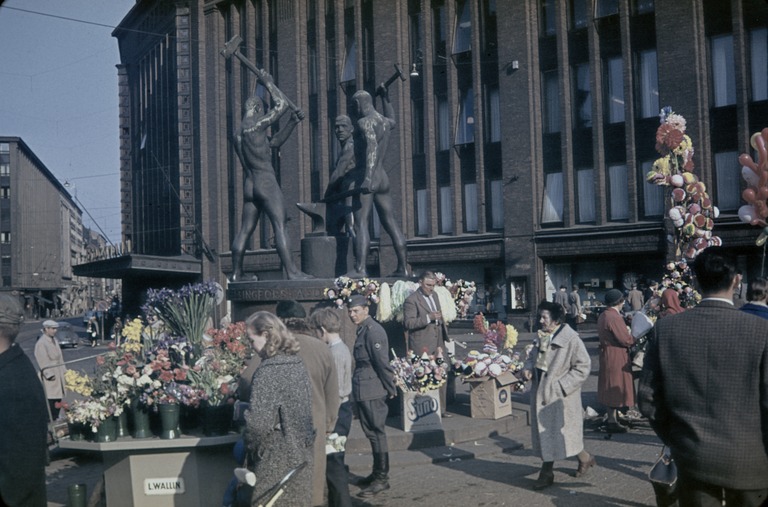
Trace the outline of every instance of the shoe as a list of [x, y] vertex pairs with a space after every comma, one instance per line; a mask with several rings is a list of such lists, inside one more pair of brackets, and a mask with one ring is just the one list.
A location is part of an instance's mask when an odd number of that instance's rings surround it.
[[585, 462], [579, 461], [578, 469], [575, 474], [575, 477], [581, 477], [585, 475], [591, 467], [596, 466], [596, 460], [594, 456], [590, 454], [590, 459]]
[[357, 496], [363, 498], [370, 497], [374, 496], [383, 491], [390, 489], [390, 486], [388, 482], [387, 478], [382, 476], [375, 479], [369, 486], [358, 493]]
[[626, 427], [621, 425], [616, 422], [610, 422], [606, 424], [604, 428], [607, 433], [625, 433], [628, 431]]
[[451, 413], [445, 413], [440, 416], [443, 418], [452, 418], [453, 416], [453, 414]]
[[349, 483], [353, 485], [362, 487], [369, 486], [374, 480], [373, 474], [363, 477], [359, 476], [355, 476], [349, 475]]
[[537, 479], [533, 484], [532, 489], [537, 491], [545, 489], [552, 485], [554, 482], [554, 472], [549, 472], [547, 473], [542, 471]]

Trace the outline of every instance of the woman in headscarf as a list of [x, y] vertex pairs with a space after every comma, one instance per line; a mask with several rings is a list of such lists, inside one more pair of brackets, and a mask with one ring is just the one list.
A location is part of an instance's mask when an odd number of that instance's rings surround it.
[[287, 484], [278, 504], [284, 506], [306, 507], [311, 504], [314, 430], [312, 420], [310, 381], [304, 365], [298, 354], [299, 344], [280, 319], [268, 312], [260, 311], [250, 316], [246, 322], [247, 333], [262, 361], [253, 376], [250, 408], [246, 416], [246, 428], [245, 439], [256, 480], [251, 503], [255, 506], [268, 503], [275, 487], [290, 471], [298, 469]]
[[580, 477], [596, 464], [595, 458], [583, 448], [583, 410], [580, 389], [589, 376], [591, 364], [589, 355], [583, 342], [575, 331], [564, 322], [565, 312], [561, 304], [544, 301], [539, 305], [539, 316], [540, 330], [525, 364], [523, 375], [526, 380], [534, 380], [530, 396], [532, 440], [533, 448], [540, 453], [543, 463], [539, 476], [532, 489], [540, 490], [552, 485], [554, 481], [553, 465], [555, 460], [577, 456], [579, 464], [575, 476]]
[[674, 288], [668, 288], [663, 291], [661, 296], [659, 317], [664, 317], [677, 314], [683, 312], [684, 310], [681, 306], [678, 291]]

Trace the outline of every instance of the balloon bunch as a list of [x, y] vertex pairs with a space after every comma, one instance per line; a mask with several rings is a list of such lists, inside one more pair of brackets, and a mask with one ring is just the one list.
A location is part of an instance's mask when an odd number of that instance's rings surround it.
[[753, 134], [750, 140], [751, 147], [758, 152], [758, 162], [756, 163], [749, 154], [741, 154], [738, 159], [742, 166], [742, 176], [749, 186], [742, 193], [742, 197], [747, 203], [738, 210], [738, 215], [741, 221], [756, 226], [761, 226], [763, 229], [756, 242], [758, 246], [762, 246], [768, 238], [768, 225], [766, 221], [768, 214], [768, 127], [760, 132]]
[[654, 162], [652, 170], [646, 175], [646, 180], [653, 184], [673, 187], [671, 194], [673, 205], [668, 212], [668, 216], [677, 230], [675, 241], [678, 252], [688, 259], [693, 259], [704, 249], [709, 246], [718, 246], [722, 244], [721, 238], [713, 235], [714, 221], [719, 215], [719, 210], [713, 203], [707, 192], [706, 185], [692, 172], [694, 166], [692, 158], [694, 151], [691, 139], [685, 134], [686, 122], [682, 116], [674, 113], [668, 105], [661, 111], [660, 118], [661, 123], [656, 134], [656, 150], [663, 156]]

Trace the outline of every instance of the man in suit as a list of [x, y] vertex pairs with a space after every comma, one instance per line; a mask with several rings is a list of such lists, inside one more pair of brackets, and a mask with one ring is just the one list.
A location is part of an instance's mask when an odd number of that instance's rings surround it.
[[733, 304], [733, 293], [740, 280], [733, 260], [722, 247], [709, 247], [697, 256], [693, 267], [703, 298], [699, 305], [685, 312], [660, 319], [651, 332], [638, 392], [639, 407], [663, 442], [672, 449], [672, 457], [677, 462], [680, 506], [720, 507], [724, 499], [726, 505], [759, 506], [768, 501], [768, 321], [739, 311]]
[[[419, 288], [406, 299], [403, 305], [404, 318], [403, 324], [407, 334], [407, 348], [419, 357], [425, 352], [431, 355], [437, 353], [438, 348], [445, 350], [445, 342], [450, 340], [445, 322], [443, 318], [440, 303], [434, 292], [437, 280], [433, 271], [425, 271], [419, 279]], [[446, 412], [447, 399], [447, 382], [439, 390], [442, 417], [449, 417]]]
[[397, 394], [394, 379], [394, 372], [389, 362], [388, 355], [389, 348], [387, 335], [383, 327], [370, 316], [367, 298], [361, 295], [353, 295], [348, 302], [349, 319], [357, 326], [356, 340], [353, 351], [355, 366], [352, 381], [352, 396], [355, 402], [363, 432], [371, 444], [373, 456], [373, 469], [371, 475], [354, 481], [355, 485], [366, 486], [357, 496], [366, 497], [373, 496], [389, 488], [388, 477], [389, 466], [388, 445], [385, 429], [386, 418], [388, 414], [387, 398], [394, 398]]

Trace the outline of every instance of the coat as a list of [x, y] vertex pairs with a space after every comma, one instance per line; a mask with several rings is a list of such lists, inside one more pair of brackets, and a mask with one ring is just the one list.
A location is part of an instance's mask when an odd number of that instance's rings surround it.
[[[421, 289], [417, 289], [404, 301], [403, 310], [404, 315], [403, 324], [407, 334], [407, 347], [419, 356], [425, 351], [429, 354], [435, 354], [439, 347], [445, 349], [445, 341], [449, 339], [446, 325], [443, 319], [439, 324], [429, 321], [428, 315], [431, 311]], [[437, 311], [442, 311], [437, 297], [433, 292], [433, 299]]]
[[0, 355], [0, 417], [0, 496], [8, 506], [46, 507], [47, 503], [46, 496], [46, 478], [45, 469], [48, 453], [47, 439], [48, 417], [46, 397], [34, 366], [18, 345], [13, 345]]
[[568, 314], [574, 317], [578, 317], [582, 313], [582, 309], [580, 296], [578, 290], [574, 290], [569, 293], [568, 300]]
[[49, 337], [43, 333], [38, 338], [34, 349], [34, 353], [40, 372], [40, 377], [43, 382], [44, 388], [48, 399], [63, 399], [65, 391], [64, 377], [66, 369], [62, 352], [57, 340]]
[[599, 356], [600, 366], [598, 380], [598, 401], [605, 406], [612, 408], [631, 407], [635, 406], [634, 385], [629, 349], [634, 341], [621, 314], [615, 308], [608, 308], [598, 317], [597, 329], [599, 340]]
[[386, 333], [382, 326], [370, 317], [358, 325], [357, 336], [353, 351], [353, 356], [355, 364], [352, 381], [352, 396], [354, 401], [367, 401], [396, 395], [397, 391], [394, 381], [394, 371], [389, 362], [388, 355], [389, 347]]
[[530, 395], [531, 413], [532, 446], [535, 451], [539, 452], [543, 461], [554, 461], [575, 455], [583, 450], [583, 412], [581, 396], [581, 387], [590, 375], [591, 363], [589, 355], [583, 342], [575, 331], [564, 323], [552, 339], [547, 357], [547, 370], [539, 379], [535, 367], [538, 354], [538, 338], [526, 364], [525, 368], [534, 372], [532, 389]]
[[658, 320], [649, 336], [638, 392], [639, 408], [663, 442], [670, 447], [679, 470], [699, 481], [724, 488], [752, 490], [768, 488], [768, 320], [744, 313], [725, 301], [704, 299], [699, 305], [682, 313]]
[[312, 448], [315, 437], [311, 414], [312, 405], [309, 376], [302, 360], [296, 355], [279, 354], [263, 360], [253, 375], [250, 408], [245, 416], [246, 424], [245, 440], [256, 479], [252, 499], [252, 506], [260, 505], [256, 502], [261, 496], [272, 488], [291, 470], [306, 462], [306, 467], [292, 477], [278, 504], [287, 507], [306, 507], [311, 505], [313, 462]]
[[312, 506], [323, 505], [326, 482], [326, 466], [325, 435], [333, 432], [338, 414], [340, 401], [338, 393], [338, 377], [332, 355], [327, 345], [317, 338], [294, 332], [294, 336], [299, 341], [300, 347], [298, 354], [305, 366], [309, 377], [312, 397], [312, 415], [313, 425], [317, 433], [313, 446], [314, 462], [314, 468], [312, 476]]

